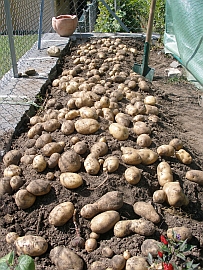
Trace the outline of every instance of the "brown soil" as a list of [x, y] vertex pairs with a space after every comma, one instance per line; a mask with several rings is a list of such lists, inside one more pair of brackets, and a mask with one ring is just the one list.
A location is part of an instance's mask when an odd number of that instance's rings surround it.
[[[51, 191], [46, 195], [38, 196], [33, 206], [25, 210], [19, 209], [15, 203], [14, 194], [3, 194], [0, 203], [0, 238], [0, 258], [15, 247], [6, 243], [5, 237], [8, 232], [15, 231], [21, 236], [28, 234], [43, 236], [47, 241], [49, 246], [47, 252], [41, 256], [35, 258], [36, 269], [56, 269], [49, 257], [50, 250], [58, 245], [69, 247], [82, 257], [85, 265], [84, 269], [89, 269], [92, 262], [103, 259], [109, 266], [109, 260], [102, 257], [102, 247], [107, 246], [111, 247], [115, 254], [121, 254], [128, 249], [133, 256], [142, 254], [140, 248], [146, 237], [135, 234], [122, 238], [116, 238], [113, 234], [113, 230], [100, 236], [97, 249], [88, 254], [85, 249], [76, 250], [71, 244], [71, 240], [75, 237], [75, 227], [72, 219], [63, 226], [59, 227], [51, 226], [48, 221], [48, 216], [53, 207], [64, 201], [71, 201], [77, 211], [77, 223], [80, 229], [81, 236], [86, 240], [90, 233], [90, 221], [83, 218], [79, 215], [80, 210], [85, 204], [94, 202], [107, 192], [115, 190], [122, 192], [124, 200], [124, 205], [119, 211], [121, 219], [134, 219], [138, 218], [133, 209], [133, 204], [138, 201], [145, 201], [153, 204], [161, 216], [162, 220], [156, 227], [156, 232], [148, 238], [159, 240], [160, 234], [166, 235], [166, 230], [170, 227], [185, 226], [191, 230], [193, 236], [190, 244], [198, 246], [189, 254], [189, 258], [200, 263], [202, 270], [203, 264], [203, 188], [197, 184], [186, 179], [184, 174], [191, 169], [203, 170], [203, 141], [202, 108], [199, 104], [199, 93], [195, 87], [182, 78], [176, 79], [168, 78], [165, 69], [169, 68], [173, 58], [164, 54], [163, 49], [158, 46], [153, 46], [150, 56], [150, 66], [155, 68], [155, 75], [149, 92], [143, 92], [143, 96], [154, 95], [157, 99], [157, 106], [159, 110], [159, 119], [157, 123], [150, 121], [146, 118], [146, 122], [151, 128], [152, 143], [149, 148], [156, 151], [157, 147], [163, 144], [167, 144], [174, 138], [179, 138], [183, 143], [184, 149], [190, 153], [193, 159], [192, 164], [186, 165], [181, 163], [174, 157], [160, 157], [153, 165], [137, 165], [142, 171], [141, 181], [135, 185], [128, 184], [124, 178], [124, 171], [129, 165], [124, 164], [121, 159], [121, 146], [128, 146], [139, 148], [136, 142], [137, 135], [133, 133], [131, 124], [129, 140], [123, 141], [118, 141], [111, 136], [108, 131], [109, 121], [99, 116], [100, 130], [91, 135], [76, 134], [81, 140], [85, 140], [89, 148], [102, 137], [106, 136], [109, 152], [104, 158], [112, 154], [120, 158], [120, 165], [117, 171], [109, 174], [107, 181], [101, 185], [107, 175], [101, 169], [96, 176], [88, 175], [82, 166], [79, 172], [85, 182], [82, 186], [74, 190], [69, 190], [62, 186], [59, 181], [60, 171], [58, 167], [51, 170], [47, 169], [42, 173], [38, 173], [29, 165], [20, 164], [22, 171], [22, 177], [25, 181], [24, 189], [32, 179], [46, 179], [46, 175], [50, 170], [55, 174], [55, 178], [51, 182]], [[174, 208], [166, 204], [154, 204], [152, 200], [153, 192], [159, 188], [156, 170], [158, 163], [164, 160], [171, 165], [175, 181], [179, 181], [185, 194], [189, 197], [189, 204], [180, 208]], [[70, 69], [74, 66], [72, 56], [76, 54], [78, 44], [72, 43], [65, 48], [56, 66], [50, 73], [51, 80], [61, 76], [61, 72], [65, 69]], [[27, 130], [30, 128], [26, 116], [11, 142], [11, 149], [20, 149], [23, 153], [29, 148], [33, 148], [33, 140], [27, 139]], [[136, 58], [129, 53], [121, 63], [123, 72], [130, 72], [134, 63], [141, 61], [143, 50], [143, 42], [129, 38], [122, 38], [122, 43], [130, 47], [139, 49]], [[41, 93], [46, 96], [46, 100], [50, 98], [56, 98], [55, 110], [65, 106], [70, 95], [56, 87], [52, 87], [49, 80], [41, 89]], [[76, 133], [66, 136], [62, 134], [61, 129], [51, 132], [54, 141], [65, 141], [65, 151], [71, 148], [70, 140]], [[120, 111], [124, 111], [129, 101], [124, 98], [119, 103]], [[109, 70], [103, 75], [102, 79], [107, 79], [112, 68], [111, 63]], [[78, 75], [88, 80], [86, 69]], [[110, 92], [115, 90], [119, 84], [113, 82]], [[98, 66], [105, 60], [99, 59]], [[5, 167], [1, 162], [2, 174]], [[83, 161], [87, 154], [80, 157]], [[91, 41], [78, 40], [82, 43]], [[96, 54], [86, 57], [94, 58]], [[109, 58], [113, 56], [110, 52]], [[140, 89], [135, 90], [141, 93]]]

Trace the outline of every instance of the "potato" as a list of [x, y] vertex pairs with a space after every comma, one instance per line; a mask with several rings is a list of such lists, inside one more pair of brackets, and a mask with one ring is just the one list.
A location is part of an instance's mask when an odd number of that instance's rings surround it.
[[193, 159], [191, 155], [185, 150], [183, 149], [181, 149], [175, 152], [175, 154], [177, 159], [184, 164], [188, 164], [187, 165], [192, 163]]
[[30, 164], [34, 163], [33, 162], [33, 158], [34, 160], [35, 155], [32, 155], [26, 154], [22, 156], [20, 162], [27, 165]]
[[50, 213], [49, 216], [48, 221], [49, 219], [49, 223], [55, 226], [62, 226], [73, 216], [74, 210], [74, 205], [70, 202], [63, 202], [54, 207]]
[[70, 120], [66, 120], [62, 123], [61, 128], [61, 130], [63, 134], [68, 135], [72, 134], [74, 132], [75, 128], [74, 123]]
[[106, 142], [99, 141], [99, 142], [94, 143], [92, 147], [91, 146], [90, 151], [91, 155], [95, 157], [96, 158], [103, 156], [106, 154], [107, 154], [108, 150], [108, 146], [107, 146]]
[[161, 219], [159, 215], [151, 204], [143, 201], [138, 201], [140, 202], [137, 202], [133, 205], [133, 209], [136, 214], [154, 223], [158, 223], [162, 220]]
[[94, 251], [97, 247], [97, 243], [96, 239], [92, 238], [90, 238], [86, 240], [85, 245], [85, 249], [88, 253]]
[[88, 219], [93, 217], [99, 213], [110, 210], [116, 210], [120, 209], [123, 205], [123, 197], [121, 193], [117, 191], [110, 191], [112, 192], [108, 192], [104, 195], [98, 200], [92, 204], [88, 204], [82, 207], [80, 213], [83, 218], [87, 218]]
[[156, 104], [156, 97], [149, 95], [150, 96], [146, 96], [144, 99], [144, 103], [149, 105], [153, 105], [152, 106]]
[[39, 256], [43, 254], [47, 251], [48, 247], [48, 243], [47, 242], [43, 237], [39, 236], [29, 235], [24, 235], [26, 236], [18, 237], [14, 243], [15, 246], [18, 254], [25, 254], [31, 256]]
[[99, 95], [103, 95], [107, 92], [106, 91], [105, 87], [100, 84], [95, 84], [97, 85], [93, 86], [92, 91], [97, 94]]
[[156, 258], [159, 250], [160, 250], [160, 242], [157, 241], [153, 239], [147, 239], [145, 240], [144, 240], [141, 246], [141, 250], [143, 255], [147, 257], [149, 253], [153, 256], [152, 257]]
[[158, 160], [158, 156], [157, 153], [152, 150], [148, 149], [139, 149], [138, 151], [137, 149], [139, 156], [140, 154], [141, 159], [141, 163], [145, 165], [149, 165], [152, 164]]
[[160, 185], [160, 186], [164, 186], [164, 184], [168, 182], [172, 182], [173, 180], [173, 174], [170, 166], [167, 162], [163, 161], [164, 162], [160, 162], [157, 167], [157, 173], [158, 181]]
[[172, 239], [178, 242], [178, 241], [182, 240], [181, 241], [187, 240], [185, 239], [191, 240], [192, 236], [192, 233], [190, 229], [184, 226], [179, 226], [181, 227], [177, 227], [169, 228], [167, 231], [167, 237], [170, 239]]
[[106, 158], [103, 164], [103, 171], [106, 172], [110, 173], [114, 172], [118, 169], [119, 165], [119, 159], [115, 156], [109, 156], [108, 158], [107, 156], [107, 160]]
[[156, 190], [153, 194], [153, 201], [154, 203], [158, 203], [161, 204], [165, 202], [166, 198], [166, 193], [162, 190]]
[[95, 175], [99, 172], [100, 168], [100, 164], [98, 160], [94, 155], [90, 154], [86, 157], [86, 158], [84, 162], [84, 167], [87, 173], [91, 175]]
[[126, 262], [126, 261], [122, 255], [114, 255], [112, 259], [111, 260], [111, 264], [113, 268], [113, 269], [117, 270], [121, 270], [124, 269]]
[[120, 238], [125, 237], [129, 235], [134, 233], [139, 234], [144, 236], [148, 236], [152, 235], [155, 231], [155, 227], [154, 225], [151, 221], [147, 220], [140, 218], [142, 219], [128, 220], [123, 220], [116, 223], [114, 227], [114, 234], [115, 236]]
[[3, 160], [4, 165], [7, 167], [12, 164], [17, 165], [19, 165], [20, 160], [22, 156], [21, 152], [18, 150], [12, 150], [8, 152], [4, 155]]
[[75, 109], [71, 110], [65, 114], [65, 119], [68, 120], [72, 120], [78, 117], [80, 114], [79, 110], [73, 110]]
[[186, 177], [185, 175], [186, 179], [187, 179], [200, 185], [203, 185], [203, 171], [201, 170], [190, 170], [186, 172]]
[[80, 157], [77, 153], [72, 150], [67, 150], [69, 151], [64, 152], [59, 159], [58, 164], [59, 168], [61, 171], [62, 172], [77, 172], [81, 168], [81, 164]]
[[114, 113], [112, 109], [108, 108], [102, 108], [102, 114], [104, 118], [105, 119], [112, 122], [114, 121]]
[[95, 216], [91, 221], [90, 227], [92, 231], [101, 234], [105, 233], [108, 231], [113, 228], [114, 225], [120, 220], [120, 216], [118, 212], [113, 210], [109, 210], [101, 213]]
[[157, 152], [159, 156], [164, 156], [169, 157], [174, 156], [175, 152], [174, 148], [172, 147], [174, 146], [168, 145], [162, 145], [157, 148]]
[[144, 101], [136, 101], [134, 104], [134, 106], [137, 110], [137, 114], [145, 114], [146, 112], [146, 107], [144, 103], [142, 102]]
[[9, 232], [6, 236], [6, 242], [9, 244], [13, 244], [19, 236], [16, 232]]
[[183, 148], [183, 143], [180, 139], [176, 138], [172, 139], [169, 143], [169, 145], [173, 146], [176, 151], [177, 151]]
[[129, 270], [146, 270], [150, 267], [149, 266], [145, 258], [138, 256], [134, 256], [130, 258], [129, 258], [126, 263], [126, 268], [124, 269]]
[[131, 120], [130, 121], [130, 116], [128, 114], [122, 113], [118, 113], [115, 117], [115, 121], [119, 124], [120, 124], [126, 127], [129, 127]]
[[97, 120], [98, 118], [98, 114], [97, 116], [96, 110], [95, 108], [83, 107], [79, 109], [80, 114], [81, 118], [89, 118]]
[[86, 135], [92, 134], [99, 130], [100, 126], [100, 125], [97, 120], [93, 119], [85, 118], [84, 119], [80, 119], [75, 122], [75, 128], [77, 132], [81, 134]]
[[126, 169], [125, 172], [124, 176], [125, 176], [126, 181], [132, 185], [135, 185], [140, 181], [141, 177], [141, 170], [135, 167], [130, 167]]
[[131, 147], [121, 147], [122, 155], [122, 160], [125, 164], [132, 165], [136, 165], [141, 163], [142, 161], [141, 157], [138, 152], [138, 150]]
[[147, 126], [147, 124], [146, 123], [141, 121], [138, 121], [134, 123], [133, 130], [136, 135], [147, 134], [151, 134], [151, 128]]
[[26, 188], [27, 190], [28, 191], [33, 194], [33, 195], [38, 196], [44, 195], [50, 192], [51, 188], [50, 182], [42, 179], [38, 179], [36, 180], [32, 180], [28, 185]]
[[47, 163], [43, 155], [37, 155], [33, 160], [33, 167], [37, 172], [41, 172], [45, 170], [47, 165]]
[[36, 141], [35, 146], [40, 149], [41, 148], [42, 148], [48, 143], [52, 142], [52, 138], [50, 134], [48, 133], [44, 133], [46, 134], [42, 134]]
[[15, 176], [13, 176], [10, 180], [10, 185], [12, 189], [13, 190], [15, 191], [19, 189], [24, 183], [23, 179], [19, 176], [17, 175]]
[[49, 157], [54, 153], [60, 153], [64, 150], [65, 144], [65, 142], [63, 141], [59, 142], [52, 142], [45, 144], [45, 145], [42, 149], [42, 154], [45, 156]]
[[30, 123], [32, 126], [38, 123], [42, 122], [42, 118], [40, 116], [36, 115], [30, 118]]
[[1, 197], [1, 196], [7, 193], [10, 194], [12, 194], [12, 188], [10, 184], [10, 179], [12, 178], [8, 177], [3, 177], [5, 178], [1, 178], [0, 181], [0, 199]]
[[56, 167], [58, 165], [59, 157], [60, 159], [60, 154], [58, 153], [53, 153], [49, 158], [47, 162], [48, 168], [52, 168], [51, 169]]
[[36, 196], [32, 194], [25, 189], [20, 189], [15, 195], [15, 202], [19, 208], [24, 209], [26, 209], [32, 206], [34, 203], [36, 199]]
[[138, 86], [142, 91], [146, 92], [150, 90], [150, 88], [147, 82], [143, 80], [141, 80], [138, 82]]
[[146, 112], [144, 112], [148, 115], [151, 115], [158, 116], [159, 112], [159, 109], [155, 106], [147, 104], [145, 104]]
[[149, 147], [151, 145], [152, 141], [149, 135], [147, 134], [140, 134], [137, 138], [137, 144], [141, 147]]
[[94, 261], [90, 266], [90, 270], [106, 270], [109, 268], [106, 268], [106, 263], [103, 261]]
[[12, 164], [10, 165], [6, 168], [4, 170], [4, 177], [12, 177], [18, 175], [18, 176], [20, 175], [22, 170], [21, 169], [19, 166]]
[[109, 127], [109, 132], [115, 139], [123, 141], [121, 140], [127, 140], [129, 136], [129, 132], [128, 128], [120, 124], [116, 123], [112, 123]]
[[43, 130], [43, 125], [40, 123], [38, 123], [36, 124], [30, 128], [30, 129], [27, 134], [28, 138], [30, 139], [34, 138], [35, 135], [41, 135]]
[[81, 141], [77, 142], [73, 147], [73, 149], [77, 154], [81, 155], [85, 154], [88, 148], [88, 147], [85, 141]]
[[184, 205], [188, 205], [189, 201], [187, 197], [184, 193], [181, 187], [179, 182], [168, 182], [163, 186], [163, 190], [166, 194], [166, 199], [167, 203], [171, 206], [178, 207], [180, 207]]
[[59, 121], [56, 119], [51, 119], [47, 120], [47, 121], [43, 123], [44, 130], [48, 132], [52, 132], [56, 130], [57, 129], [59, 129], [61, 125]]
[[102, 248], [102, 255], [107, 258], [111, 258], [114, 254], [113, 250], [108, 246], [104, 246], [106, 247]]
[[73, 189], [77, 188], [83, 184], [83, 182], [82, 178], [79, 174], [75, 173], [67, 172], [65, 172], [60, 175], [60, 181], [63, 186], [69, 189]]
[[125, 113], [131, 116], [134, 116], [138, 114], [138, 110], [134, 105], [130, 104], [128, 104], [125, 109]]

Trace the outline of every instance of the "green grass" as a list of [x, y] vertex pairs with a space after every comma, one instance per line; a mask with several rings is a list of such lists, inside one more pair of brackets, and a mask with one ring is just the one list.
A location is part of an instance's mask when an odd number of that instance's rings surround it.
[[[0, 38], [0, 79], [2, 78], [5, 73], [9, 71], [12, 67], [12, 63], [10, 50], [9, 43], [9, 39], [7, 35], [1, 35]], [[37, 40], [38, 39], [38, 35], [36, 34], [34, 35], [15, 35], [14, 38], [14, 42], [16, 58], [17, 61], [30, 49]]]

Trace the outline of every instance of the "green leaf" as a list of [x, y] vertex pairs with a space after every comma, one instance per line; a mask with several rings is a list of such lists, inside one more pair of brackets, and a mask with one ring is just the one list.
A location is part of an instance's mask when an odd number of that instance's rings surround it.
[[181, 252], [184, 252], [186, 250], [187, 244], [187, 239], [183, 241], [179, 248]]
[[184, 254], [179, 253], [175, 255], [185, 261], [186, 258]]
[[13, 265], [14, 259], [14, 253], [12, 250], [11, 252], [4, 256], [5, 257], [0, 258], [0, 263], [5, 262], [6, 262], [10, 265]]
[[14, 270], [35, 270], [35, 264], [33, 258], [27, 255], [21, 255], [18, 259], [18, 266], [14, 268], [16, 269]]
[[0, 262], [0, 270], [10, 270], [10, 268], [6, 262]]
[[150, 252], [148, 255], [148, 256], [147, 260], [150, 265], [152, 265], [153, 261], [153, 258]]

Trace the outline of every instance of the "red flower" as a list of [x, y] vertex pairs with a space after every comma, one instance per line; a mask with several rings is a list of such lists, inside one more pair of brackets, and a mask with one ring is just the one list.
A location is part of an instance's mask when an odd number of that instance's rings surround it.
[[163, 244], [168, 245], [168, 241], [166, 239], [162, 234], [160, 237], [160, 240]]
[[164, 270], [173, 270], [174, 269], [172, 265], [173, 264], [167, 263], [163, 263]]
[[158, 255], [161, 259], [163, 257], [163, 253], [160, 251], [158, 251]]

